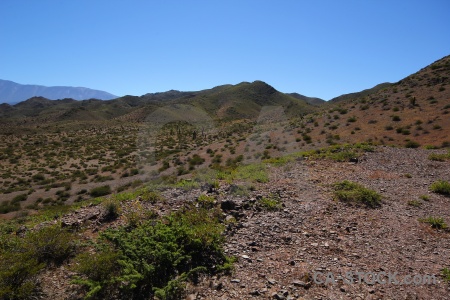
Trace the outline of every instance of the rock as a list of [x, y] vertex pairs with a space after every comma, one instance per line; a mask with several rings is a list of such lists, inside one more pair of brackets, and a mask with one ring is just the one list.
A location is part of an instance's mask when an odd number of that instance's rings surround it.
[[247, 255], [242, 255], [241, 257], [246, 260], [250, 260], [250, 257]]
[[275, 285], [276, 284], [276, 280], [272, 278], [268, 278], [268, 283], [272, 285]]
[[221, 202], [221, 209], [224, 210], [234, 210], [236, 208], [237, 204], [232, 200], [225, 200]]
[[221, 282], [216, 282], [218, 283], [213, 283], [212, 288], [212, 289], [217, 290], [221, 290], [223, 287], [223, 283]]
[[294, 280], [292, 283], [294, 286], [299, 287], [307, 288], [309, 285], [309, 284], [303, 281], [299, 280]]
[[282, 300], [286, 299], [285, 296], [277, 292], [273, 292], [271, 295], [272, 300], [273, 299]]
[[234, 283], [240, 283], [240, 279], [231, 279], [231, 281], [229, 282]]
[[197, 298], [196, 294], [191, 294], [189, 295], [184, 299], [189, 300], [195, 300]]

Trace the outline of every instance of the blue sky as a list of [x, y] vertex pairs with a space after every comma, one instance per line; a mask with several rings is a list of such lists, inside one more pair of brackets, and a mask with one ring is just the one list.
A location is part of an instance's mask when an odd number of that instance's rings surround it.
[[26, 84], [81, 86], [104, 90], [119, 96], [127, 94], [136, 95], [173, 89], [182, 90], [200, 90], [224, 84], [236, 84], [243, 81], [263, 80], [283, 92], [294, 92], [328, 99], [346, 93], [358, 91], [386, 81], [395, 82], [450, 53], [450, 0], [412, 1], [367, 0], [351, 1], [293, 1], [235, 0], [219, 1], [154, 1], [78, 0], [68, 1], [1, 0], [0, 5], [0, 78]]

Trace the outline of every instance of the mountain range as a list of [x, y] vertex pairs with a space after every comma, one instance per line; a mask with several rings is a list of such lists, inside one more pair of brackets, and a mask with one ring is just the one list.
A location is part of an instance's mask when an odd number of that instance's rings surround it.
[[37, 96], [44, 97], [51, 100], [70, 98], [76, 100], [94, 99], [107, 100], [116, 98], [118, 97], [107, 92], [83, 87], [56, 86], [46, 87], [48, 86], [21, 84], [10, 81], [0, 79], [0, 103], [14, 104]]
[[308, 129], [308, 135], [321, 143], [328, 143], [370, 141], [401, 145], [416, 140], [432, 145], [450, 141], [448, 134], [450, 126], [450, 56], [446, 56], [413, 74], [395, 83], [383, 83], [359, 92], [342, 95], [327, 101], [317, 98], [308, 97], [295, 93], [282, 93], [263, 81], [245, 82], [234, 85], [227, 84], [200, 91], [178, 91], [174, 90], [158, 93], [150, 93], [140, 96], [125, 96], [109, 100], [92, 99], [79, 101], [72, 99], [50, 100], [43, 97], [34, 97], [14, 105], [0, 104], [0, 124], [7, 124], [8, 128], [16, 128], [24, 123], [29, 127], [51, 124], [56, 126], [62, 122], [69, 124], [73, 122], [142, 122], [153, 112], [164, 106], [171, 105], [189, 104], [207, 113], [214, 119], [226, 122], [238, 120], [256, 120], [264, 106], [282, 106], [287, 117], [300, 119], [304, 126], [315, 125]]

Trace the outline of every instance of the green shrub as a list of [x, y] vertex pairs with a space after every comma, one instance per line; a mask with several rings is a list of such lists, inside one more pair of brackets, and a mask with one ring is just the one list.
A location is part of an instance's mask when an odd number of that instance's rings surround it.
[[424, 148], [428, 150], [436, 149], [440, 148], [434, 145], [425, 145]]
[[450, 283], [450, 269], [448, 268], [444, 268], [442, 271], [442, 275], [444, 279], [444, 281], [448, 283], [449, 281]]
[[419, 148], [420, 146], [421, 145], [417, 142], [413, 141], [407, 141], [407, 143], [405, 145], [406, 148]]
[[213, 208], [215, 203], [215, 199], [213, 196], [209, 196], [204, 194], [202, 194], [197, 198], [197, 202], [200, 206], [200, 207], [208, 209]]
[[74, 239], [72, 234], [63, 229], [57, 225], [43, 228], [37, 231], [29, 231], [23, 238], [2, 234], [2, 241], [0, 244], [0, 299], [26, 299], [31, 298], [36, 291], [37, 286], [36, 275], [47, 265], [55, 263], [60, 264], [69, 257], [74, 252]]
[[396, 121], [397, 122], [401, 120], [401, 118], [399, 116], [395, 115], [393, 116], [392, 117], [392, 121]]
[[73, 254], [75, 247], [73, 234], [62, 228], [58, 225], [45, 227], [38, 231], [34, 232], [30, 232], [26, 235], [24, 243], [26, 247], [30, 250], [34, 257], [40, 262], [44, 262], [48, 264], [53, 263], [61, 263]]
[[5, 201], [0, 204], [0, 214], [5, 214], [10, 212], [17, 211], [21, 209], [20, 203], [17, 202], [13, 203], [8, 202], [10, 201]]
[[103, 186], [102, 186], [91, 189], [90, 194], [93, 197], [99, 197], [111, 194], [111, 189], [109, 185], [105, 185]]
[[33, 181], [36, 181], [37, 182], [45, 180], [45, 176], [43, 174], [39, 173], [32, 176]]
[[335, 197], [340, 200], [345, 202], [349, 202], [362, 203], [369, 207], [375, 207], [380, 206], [382, 197], [381, 195], [374, 191], [366, 188], [360, 184], [345, 180], [341, 182], [334, 184], [335, 192]]
[[109, 219], [116, 219], [120, 214], [121, 210], [120, 203], [117, 199], [113, 198], [109, 198], [102, 203], [104, 208], [105, 208], [106, 218]]
[[439, 229], [443, 229], [447, 228], [447, 224], [444, 221], [442, 217], [430, 217], [426, 218], [422, 218], [418, 220], [421, 222], [430, 224], [432, 228]]
[[186, 180], [184, 179], [177, 182], [176, 181], [175, 187], [180, 188], [187, 191], [192, 190], [199, 187], [199, 183], [193, 180]]
[[430, 200], [430, 196], [426, 195], [421, 195], [419, 198], [425, 201], [429, 201]]
[[[222, 246], [224, 241], [223, 232], [224, 226], [220, 224], [220, 213], [215, 210], [196, 209], [191, 207], [169, 215], [160, 221], [150, 220], [145, 222], [132, 229], [124, 227], [117, 229], [110, 229], [101, 234], [103, 240], [107, 241], [109, 246], [90, 258], [84, 255], [78, 257], [79, 265], [75, 269], [83, 276], [74, 281], [89, 288], [88, 297], [103, 297], [107, 293], [116, 293], [118, 298], [139, 299], [144, 295], [156, 296], [162, 299], [180, 299], [184, 289], [184, 282], [191, 278], [195, 278], [200, 273], [214, 273], [231, 269], [230, 259], [225, 256]], [[85, 258], [88, 262], [84, 263]]]
[[264, 209], [269, 211], [273, 211], [281, 209], [282, 205], [282, 203], [280, 197], [277, 195], [272, 193], [267, 197], [262, 197], [262, 198], [258, 200], [259, 205]]
[[36, 258], [29, 252], [22, 253], [20, 252], [11, 251], [0, 254], [0, 299], [29, 299], [34, 295], [37, 289], [37, 285], [36, 276], [40, 270], [44, 267], [44, 264], [38, 262]]
[[157, 191], [150, 190], [146, 190], [141, 196], [141, 197], [143, 201], [147, 201], [153, 203], [159, 202], [165, 200], [163, 196]]
[[191, 157], [193, 158], [188, 158], [189, 165], [192, 166], [200, 165], [206, 160], [204, 159], [197, 154], [195, 154]]
[[355, 144], [350, 144], [334, 145], [324, 148], [303, 152], [297, 153], [296, 156], [307, 157], [318, 159], [329, 159], [341, 162], [349, 161], [352, 158], [359, 157], [362, 153], [367, 152], [373, 152], [374, 148], [371, 145], [363, 143], [359, 143]]
[[27, 194], [20, 194], [16, 196], [12, 199], [11, 203], [13, 203], [11, 204], [21, 202], [26, 200], [28, 196]]
[[450, 196], [450, 183], [442, 180], [440, 180], [433, 183], [430, 188], [432, 192], [433, 192], [441, 194], [448, 196]]
[[419, 207], [423, 204], [419, 201], [417, 200], [410, 200], [409, 202], [408, 200], [408, 205], [415, 207]]
[[441, 161], [450, 160], [450, 151], [447, 153], [443, 154], [431, 153], [428, 157], [428, 159], [435, 161]]
[[240, 179], [252, 181], [256, 182], [265, 183], [269, 181], [269, 178], [266, 165], [264, 164], [251, 164], [253, 165], [248, 165], [240, 167], [239, 167], [233, 175], [235, 175], [235, 179]]
[[106, 250], [92, 254], [93, 253], [80, 253], [75, 259], [75, 263], [71, 269], [84, 277], [75, 277], [73, 283], [87, 286], [89, 290], [84, 299], [89, 299], [95, 296], [105, 298], [112, 298], [110, 296], [114, 294], [118, 286], [114, 279], [120, 275], [122, 267], [118, 262], [119, 258], [120, 258], [119, 253], [111, 249], [107, 248]]

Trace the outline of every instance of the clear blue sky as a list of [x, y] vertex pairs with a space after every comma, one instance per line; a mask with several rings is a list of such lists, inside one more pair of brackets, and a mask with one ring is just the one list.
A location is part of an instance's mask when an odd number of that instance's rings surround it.
[[386, 81], [395, 82], [442, 57], [450, 54], [450, 0], [417, 1], [413, 0], [397, 1], [375, 0], [341, 1], [285, 0], [279, 1], [249, 0], [203, 1], [137, 0], [133, 1], [99, 0], [54, 1], [44, 0], [0, 0], [0, 78], [26, 84], [83, 86], [107, 91], [120, 96], [127, 94], [138, 95], [175, 89], [184, 91], [205, 89], [224, 84], [236, 84], [243, 81], [263, 80], [283, 92], [294, 92], [328, 99], [346, 93], [358, 91]]

